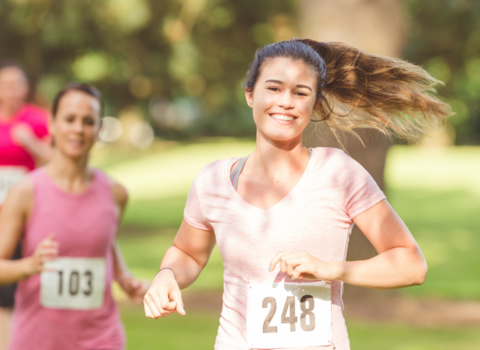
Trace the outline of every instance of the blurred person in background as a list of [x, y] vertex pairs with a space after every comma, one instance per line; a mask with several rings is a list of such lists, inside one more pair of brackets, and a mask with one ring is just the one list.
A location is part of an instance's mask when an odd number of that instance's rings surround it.
[[[51, 151], [47, 126], [48, 111], [27, 102], [30, 91], [27, 75], [21, 64], [13, 61], [5, 61], [0, 64], [0, 210], [6, 198], [9, 189], [23, 178], [28, 172], [33, 170], [38, 165], [43, 164], [51, 157]], [[15, 284], [0, 288], [0, 350], [5, 349], [9, 335], [9, 327], [14, 298]], [[19, 250], [18, 248], [13, 258], [18, 258]]]
[[[18, 282], [14, 306], [11, 337], [9, 349], [14, 350], [34, 349], [39, 350], [124, 349], [124, 333], [117, 307], [111, 292], [111, 284], [115, 279], [132, 300], [141, 303], [148, 286], [145, 282], [134, 279], [129, 272], [116, 243], [116, 234], [129, 196], [123, 186], [112, 180], [99, 170], [90, 168], [88, 162], [91, 149], [97, 140], [100, 129], [103, 104], [100, 92], [87, 84], [71, 83], [58, 93], [53, 103], [50, 125], [54, 145], [52, 158], [46, 166], [36, 169], [10, 190], [0, 215], [0, 285]], [[21, 258], [13, 261], [8, 259], [21, 240], [22, 244]]]
[[[157, 318], [176, 312], [186, 315], [180, 289], [192, 284], [205, 266], [215, 244], [219, 247], [225, 269], [223, 305], [215, 346], [216, 350], [272, 349], [276, 348], [349, 350], [350, 346], [343, 313], [342, 291], [344, 283], [370, 288], [389, 289], [422, 284], [426, 278], [427, 266], [422, 253], [411, 233], [387, 201], [383, 193], [365, 169], [341, 150], [324, 147], [306, 149], [302, 144], [302, 134], [310, 121], [321, 121], [333, 130], [351, 130], [355, 127], [368, 127], [414, 140], [432, 128], [441, 126], [450, 112], [450, 108], [433, 94], [433, 86], [439, 82], [418, 66], [396, 59], [372, 55], [345, 44], [293, 39], [268, 45], [259, 50], [248, 74], [245, 95], [257, 127], [256, 148], [250, 156], [216, 161], [203, 168], [192, 184], [186, 204], [183, 221], [172, 245], [166, 253], [144, 301], [146, 317]], [[349, 237], [355, 223], [379, 252], [374, 258], [361, 261], [345, 261]]]

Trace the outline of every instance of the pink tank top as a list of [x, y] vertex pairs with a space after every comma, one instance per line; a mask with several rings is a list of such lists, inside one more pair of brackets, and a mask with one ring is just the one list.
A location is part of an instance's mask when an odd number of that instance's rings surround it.
[[111, 293], [111, 285], [113, 278], [113, 260], [112, 249], [117, 229], [117, 216], [114, 202], [107, 177], [99, 170], [94, 170], [94, 178], [89, 189], [82, 194], [77, 195], [69, 194], [57, 188], [42, 167], [28, 174], [34, 183], [35, 199], [34, 207], [24, 235], [22, 257], [32, 256], [38, 243], [53, 232], [59, 244], [60, 258], [70, 257], [85, 258], [104, 258], [106, 263], [106, 283], [103, 305], [93, 310], [74, 310], [43, 307], [40, 302], [40, 275], [35, 275], [19, 282], [15, 297], [15, 301], [10, 350], [24, 350], [28, 349], [43, 350], [76, 350], [85, 349], [118, 350], [124, 348], [124, 334], [118, 311]]

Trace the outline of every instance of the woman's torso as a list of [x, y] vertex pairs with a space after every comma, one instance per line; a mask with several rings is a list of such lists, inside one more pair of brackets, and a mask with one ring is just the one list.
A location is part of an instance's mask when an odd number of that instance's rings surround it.
[[[48, 275], [54, 287], [42, 281], [42, 275], [34, 275], [18, 283], [16, 295], [10, 350], [22, 350], [33, 347], [39, 350], [68, 349], [122, 349], [124, 341], [123, 331], [116, 306], [111, 294], [111, 283], [113, 279], [113, 262], [112, 249], [117, 228], [117, 214], [108, 179], [102, 172], [95, 170], [91, 185], [84, 193], [77, 195], [68, 194], [57, 188], [42, 167], [29, 175], [34, 185], [34, 204], [30, 219], [26, 227], [22, 244], [22, 256], [27, 257], [33, 254], [38, 243], [53, 233], [59, 244], [59, 260], [67, 258], [57, 272], [52, 272]], [[92, 291], [96, 292], [101, 291], [101, 304], [93, 307], [90, 300]], [[83, 305], [79, 298], [88, 303], [79, 309], [72, 309], [59, 304], [61, 299], [75, 306]], [[82, 266], [71, 265], [71, 261]], [[41, 288], [48, 292], [41, 293]]]
[[[302, 178], [288, 195], [273, 207], [266, 210], [251, 206], [236, 193], [230, 181], [230, 169], [237, 159], [230, 159], [213, 163], [204, 168], [195, 181], [187, 202], [185, 218], [190, 225], [201, 229], [214, 230], [225, 267], [223, 307], [215, 349], [248, 349], [247, 336], [247, 315], [248, 289], [250, 285], [285, 280], [289, 283], [288, 277], [277, 269], [269, 273], [268, 267], [271, 260], [279, 251], [301, 251], [326, 261], [343, 261], [346, 257], [349, 236], [353, 225], [351, 218], [359, 211], [365, 210], [385, 197], [372, 180], [362, 178], [368, 177], [364, 169], [339, 150], [324, 148], [313, 149], [312, 157]], [[331, 321], [332, 341], [337, 350], [349, 350], [349, 342], [342, 311], [342, 299], [343, 283], [334, 280], [331, 284]], [[351, 192], [365, 192], [354, 194], [361, 199], [352, 204]], [[277, 305], [277, 313], [281, 313], [284, 305]], [[355, 173], [363, 170], [356, 179]], [[315, 349], [324, 349], [329, 347], [315, 347]], [[300, 284], [306, 281], [291, 281]], [[188, 204], [198, 202], [197, 206]]]

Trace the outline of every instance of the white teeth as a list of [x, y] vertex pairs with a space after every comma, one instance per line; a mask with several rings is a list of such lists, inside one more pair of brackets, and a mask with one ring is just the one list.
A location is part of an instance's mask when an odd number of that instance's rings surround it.
[[276, 119], [289, 121], [293, 121], [294, 119], [294, 117], [283, 115], [277, 114], [273, 114], [272, 117]]

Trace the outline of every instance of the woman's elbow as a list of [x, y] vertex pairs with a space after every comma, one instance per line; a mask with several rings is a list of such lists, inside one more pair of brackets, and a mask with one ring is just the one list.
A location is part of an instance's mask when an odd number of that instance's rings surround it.
[[414, 272], [412, 275], [412, 286], [419, 285], [421, 285], [425, 282], [428, 271], [428, 267], [426, 262], [422, 255], [422, 259], [413, 267]]

